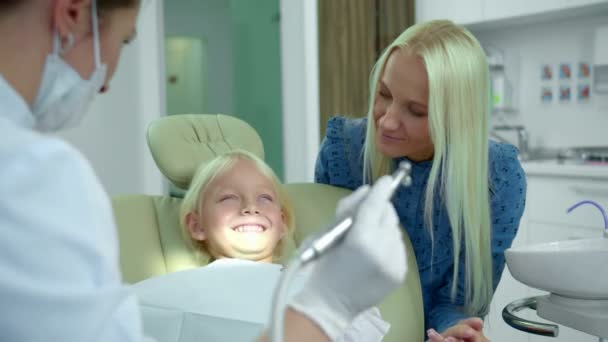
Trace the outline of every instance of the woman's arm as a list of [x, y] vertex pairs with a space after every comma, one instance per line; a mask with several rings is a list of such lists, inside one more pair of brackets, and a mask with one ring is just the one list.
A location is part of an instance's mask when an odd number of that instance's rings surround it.
[[326, 184], [330, 184], [329, 171], [327, 157], [327, 150], [329, 142], [327, 137], [325, 137], [322, 142], [320, 148], [317, 158], [315, 166], [314, 181], [317, 183]]
[[327, 124], [326, 135], [321, 144], [317, 158], [315, 168], [315, 183], [327, 184], [354, 190], [362, 184], [362, 155], [363, 143], [365, 135], [366, 121], [359, 119], [349, 119], [337, 116], [330, 119]]
[[442, 276], [444, 280], [443, 284], [435, 290], [432, 296], [434, 303], [428, 314], [428, 327], [433, 328], [439, 332], [443, 332], [460, 321], [469, 317], [464, 310], [464, 268], [465, 270], [464, 256], [459, 257], [459, 272], [455, 298], [452, 301], [451, 292], [453, 281], [453, 266], [448, 268]]

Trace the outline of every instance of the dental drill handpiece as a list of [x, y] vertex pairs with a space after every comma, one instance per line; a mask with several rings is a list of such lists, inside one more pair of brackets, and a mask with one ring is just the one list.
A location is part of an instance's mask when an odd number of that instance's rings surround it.
[[[339, 218], [331, 224], [327, 230], [321, 235], [310, 243], [301, 253], [299, 257], [303, 265], [317, 258], [327, 251], [331, 249], [331, 247], [342, 241], [345, 236], [353, 225], [355, 213], [358, 208], [357, 208], [352, 212], [347, 214], [346, 217]], [[397, 169], [392, 175], [393, 180], [391, 183], [391, 197], [400, 186], [410, 186], [412, 182], [411, 173], [411, 163], [404, 161], [399, 164]]]

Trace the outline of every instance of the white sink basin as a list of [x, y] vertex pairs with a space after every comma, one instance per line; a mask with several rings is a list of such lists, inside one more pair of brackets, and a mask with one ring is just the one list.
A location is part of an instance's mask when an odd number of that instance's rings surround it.
[[505, 253], [507, 265], [514, 278], [528, 286], [567, 297], [585, 299], [608, 299], [608, 239], [587, 239], [562, 241], [532, 245], [507, 249]]

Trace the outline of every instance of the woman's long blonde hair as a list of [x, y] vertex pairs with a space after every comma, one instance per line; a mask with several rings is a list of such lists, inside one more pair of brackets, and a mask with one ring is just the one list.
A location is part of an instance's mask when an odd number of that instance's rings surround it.
[[390, 54], [396, 50], [406, 50], [420, 57], [426, 68], [429, 86], [428, 115], [430, 135], [434, 146], [434, 156], [425, 195], [425, 224], [433, 237], [433, 198], [438, 195], [445, 205], [452, 229], [454, 258], [452, 299], [455, 295], [459, 269], [459, 257], [464, 251], [465, 259], [465, 310], [472, 315], [483, 315], [487, 314], [493, 291], [488, 169], [488, 119], [490, 108], [489, 72], [484, 51], [477, 40], [469, 31], [447, 20], [436, 20], [412, 26], [402, 33], [383, 53], [373, 68], [370, 83], [370, 92], [363, 172], [365, 182], [372, 182], [381, 176], [393, 172], [394, 162], [379, 152], [376, 145], [373, 109], [378, 83]]
[[205, 264], [211, 261], [212, 257], [208, 252], [207, 248], [204, 242], [193, 239], [188, 229], [186, 218], [189, 213], [196, 212], [200, 209], [201, 200], [208, 185], [217, 177], [235, 165], [240, 160], [244, 160], [252, 162], [258, 170], [270, 180], [276, 193], [278, 202], [280, 204], [284, 217], [286, 228], [285, 234], [278, 244], [274, 251], [273, 261], [278, 260], [289, 246], [286, 244], [292, 244], [293, 236], [295, 229], [295, 219], [292, 205], [279, 179], [270, 167], [262, 160], [250, 152], [243, 150], [235, 150], [219, 155], [210, 161], [201, 164], [193, 177], [189, 188], [184, 197], [180, 207], [180, 222], [182, 233], [186, 241], [189, 241], [196, 252], [200, 263]]

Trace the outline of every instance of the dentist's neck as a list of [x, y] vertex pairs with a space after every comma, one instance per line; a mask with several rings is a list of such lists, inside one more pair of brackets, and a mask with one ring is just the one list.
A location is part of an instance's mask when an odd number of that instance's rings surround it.
[[36, 98], [41, 82], [42, 73], [47, 55], [52, 49], [52, 31], [50, 5], [51, 1], [29, 1], [29, 2], [0, 15], [0, 73], [3, 77], [21, 96], [30, 106]]

